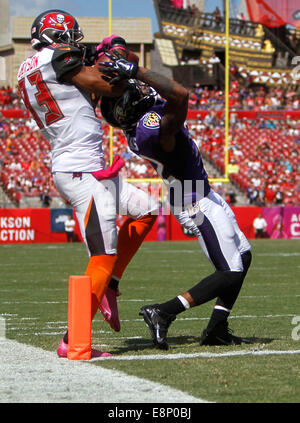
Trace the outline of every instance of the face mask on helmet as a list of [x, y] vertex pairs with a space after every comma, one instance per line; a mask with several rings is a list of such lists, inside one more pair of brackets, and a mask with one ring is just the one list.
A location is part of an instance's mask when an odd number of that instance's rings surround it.
[[83, 34], [75, 18], [65, 11], [55, 9], [46, 11], [39, 15], [33, 22], [31, 30], [31, 43], [32, 47], [38, 50], [43, 46], [52, 44], [53, 43], [64, 43], [73, 45], [77, 45], [77, 43], [83, 39]]
[[126, 130], [132, 129], [138, 121], [156, 102], [158, 96], [155, 90], [148, 85], [136, 80], [127, 80], [127, 89], [121, 97], [114, 98], [108, 97], [102, 97], [101, 102], [101, 112], [105, 121], [112, 126]]

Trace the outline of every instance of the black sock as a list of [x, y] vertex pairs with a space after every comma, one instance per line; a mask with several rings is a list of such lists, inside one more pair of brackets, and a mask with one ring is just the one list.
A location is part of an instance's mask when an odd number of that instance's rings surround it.
[[222, 271], [215, 271], [214, 273], [203, 279], [197, 284], [192, 288], [188, 290], [188, 292], [194, 300], [196, 305], [200, 305], [220, 296], [224, 293], [232, 289], [232, 287], [240, 283], [242, 276], [242, 272]]
[[119, 286], [119, 280], [113, 277], [112, 277], [110, 281], [108, 286], [112, 289], [112, 290], [117, 291]]
[[217, 309], [214, 309], [211, 316], [210, 320], [208, 324], [207, 329], [209, 331], [213, 329], [219, 324], [226, 321], [230, 313], [229, 311]]
[[159, 305], [158, 308], [162, 311], [169, 314], [174, 314], [176, 315], [186, 310], [182, 303], [181, 302], [178, 298], [179, 297], [175, 297], [175, 298], [171, 300], [166, 302]]
[[212, 274], [208, 276], [203, 279], [188, 291], [192, 298], [193, 298], [196, 305], [200, 305], [209, 301], [218, 296], [222, 291], [226, 289], [228, 282], [226, 272], [217, 271]]
[[68, 331], [67, 331], [63, 338], [64, 343], [68, 344]]

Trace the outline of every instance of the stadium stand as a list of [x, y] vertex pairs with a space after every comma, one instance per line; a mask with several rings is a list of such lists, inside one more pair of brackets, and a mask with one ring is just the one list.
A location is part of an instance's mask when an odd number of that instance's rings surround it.
[[[238, 172], [230, 174], [230, 179], [242, 191], [250, 204], [285, 204], [300, 204], [299, 176], [300, 134], [299, 118], [277, 119], [258, 119], [238, 118], [234, 112], [231, 116], [230, 128], [229, 163], [238, 166]], [[22, 197], [36, 197], [47, 191], [52, 197], [59, 196], [53, 185], [50, 173], [50, 146], [40, 133], [32, 119], [0, 119], [0, 145], [1, 183], [2, 187], [11, 200], [18, 206]], [[216, 91], [209, 91], [204, 87], [199, 97], [200, 102], [194, 106], [200, 111], [206, 110], [207, 114], [202, 118], [188, 120], [192, 134], [203, 156], [220, 172], [224, 172], [224, 138], [223, 95]], [[113, 142], [113, 154], [119, 153], [126, 159], [126, 165], [123, 171], [127, 178], [157, 178], [155, 172], [134, 154], [130, 152], [122, 132], [115, 128]], [[238, 92], [239, 97], [245, 95], [245, 99], [254, 101], [238, 101], [238, 106], [232, 103], [232, 109], [245, 107], [249, 110], [257, 110], [257, 102], [261, 110], [264, 104], [268, 110], [284, 108], [293, 98], [293, 104], [299, 100], [289, 90], [275, 89], [271, 92], [280, 97], [280, 105], [272, 106], [267, 105], [268, 95], [264, 89], [254, 96], [251, 89], [243, 93]], [[12, 90], [1, 90], [6, 103], [2, 110], [15, 108], [17, 100]], [[103, 125], [106, 159], [109, 163], [109, 126]], [[277, 192], [283, 192], [283, 197], [280, 201], [276, 196]], [[259, 191], [256, 198], [252, 199], [251, 194], [255, 190]], [[200, 103], [206, 97], [209, 107]], [[221, 97], [218, 116], [216, 104]]]
[[[230, 125], [229, 164], [236, 167], [236, 173], [230, 173], [230, 178], [244, 193], [247, 198], [247, 203], [255, 205], [300, 205], [300, 164], [299, 159], [300, 151], [299, 120], [264, 120], [242, 119], [233, 120]], [[217, 117], [215, 113], [211, 113], [203, 120], [189, 121], [196, 141], [203, 156], [217, 167], [220, 171], [224, 173], [224, 120]]]
[[[160, 27], [160, 31], [155, 35], [159, 39], [167, 39], [172, 42], [180, 65], [196, 65], [202, 69], [202, 78], [206, 80], [206, 84], [217, 85], [221, 88], [224, 83], [224, 67], [225, 55], [224, 51], [226, 39], [225, 34], [225, 21], [221, 13], [203, 13], [196, 9], [191, 7], [185, 9], [173, 6], [171, 0], [155, 0], [156, 12]], [[239, 18], [230, 18], [230, 62], [236, 66], [236, 75], [231, 75], [232, 79], [238, 79], [241, 84], [247, 83], [250, 76], [254, 83], [272, 85], [280, 83], [288, 84], [293, 82], [290, 74], [291, 60], [300, 50], [300, 33], [298, 29], [287, 26], [278, 30], [272, 29], [258, 23]], [[211, 59], [214, 54], [219, 58], [219, 63], [213, 63]]]

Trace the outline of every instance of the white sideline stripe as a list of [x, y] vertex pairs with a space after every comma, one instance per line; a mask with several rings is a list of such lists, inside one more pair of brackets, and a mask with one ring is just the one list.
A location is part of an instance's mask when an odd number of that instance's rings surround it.
[[270, 256], [275, 257], [279, 256], [283, 257], [298, 256], [300, 255], [300, 253], [296, 252], [292, 252], [294, 253], [258, 253], [255, 255], [260, 256]]
[[[255, 318], [272, 318], [289, 317], [293, 317], [297, 314], [269, 314], [267, 315], [234, 315], [230, 316], [230, 319]], [[4, 317], [9, 322], [8, 325], [16, 324], [14, 323], [16, 322], [10, 323], [10, 321], [14, 321], [17, 317], [17, 314], [12, 314], [2, 313], [1, 312], [0, 317]], [[196, 320], [207, 320], [210, 318], [208, 317], [194, 317], [190, 318], [186, 317], [180, 317], [175, 321]], [[33, 318], [30, 317], [26, 318], [20, 318], [21, 322], [25, 324], [29, 322], [29, 324], [31, 320], [38, 320], [38, 318]], [[52, 324], [55, 326], [58, 324], [67, 324], [67, 323], [66, 319], [65, 321], [48, 321], [47, 324]], [[137, 321], [143, 321], [142, 317], [139, 319], [133, 319], [129, 320], [127, 319], [123, 319], [119, 320], [122, 322]]]
[[[155, 253], [160, 254], [164, 253], [169, 254], [178, 254], [187, 253], [191, 254], [192, 253], [197, 254], [198, 249], [193, 250], [189, 249], [171, 250], [167, 249], [157, 249], [153, 250], [146, 247], [143, 247], [143, 251], [151, 251], [151, 254]], [[294, 253], [255, 253], [255, 256], [268, 257], [290, 257], [299, 256], [300, 254], [300, 253], [296, 252], [292, 252]]]
[[10, 340], [0, 340], [0, 403], [96, 403], [198, 403], [209, 402], [200, 398], [196, 398], [181, 391], [118, 371], [90, 365], [97, 359], [93, 359], [89, 362], [79, 361], [72, 361], [58, 358], [56, 352], [51, 352]]
[[[114, 356], [106, 359], [110, 360], [121, 361], [160, 360], [175, 360], [182, 359], [205, 358], [222, 358], [226, 357], [247, 356], [257, 356], [280, 355], [293, 355], [300, 354], [300, 350], [288, 350], [284, 351], [272, 350], [243, 350], [241, 351], [234, 351], [222, 353], [195, 353], [187, 354], [183, 353], [177, 354], [169, 354], [161, 355], [163, 354], [152, 355], [130, 356], [126, 356], [118, 357]], [[106, 358], [98, 358], [94, 361], [101, 361]]]

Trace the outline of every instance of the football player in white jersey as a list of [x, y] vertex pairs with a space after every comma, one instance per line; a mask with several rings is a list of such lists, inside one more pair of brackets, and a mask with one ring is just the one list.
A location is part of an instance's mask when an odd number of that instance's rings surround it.
[[[89, 254], [89, 262], [85, 273], [92, 278], [92, 319], [101, 305], [112, 276], [121, 277], [128, 263], [151, 228], [156, 218], [156, 204], [148, 195], [120, 178], [118, 172], [124, 163], [121, 158], [116, 157], [111, 167], [105, 169], [104, 156], [102, 148], [102, 123], [96, 116], [92, 97], [121, 95], [124, 91], [123, 82], [112, 85], [107, 82], [96, 67], [84, 65], [85, 47], [78, 43], [83, 39], [83, 34], [75, 18], [67, 12], [60, 10], [49, 10], [42, 13], [34, 20], [31, 30], [31, 45], [37, 52], [21, 64], [18, 74], [18, 84], [21, 95], [26, 106], [33, 116], [42, 133], [49, 142], [51, 146], [53, 180], [57, 189], [75, 210], [81, 232]], [[57, 350], [59, 357], [67, 357], [68, 345], [68, 333], [66, 333]], [[119, 213], [130, 217], [117, 235], [116, 218]], [[113, 329], [120, 330], [118, 315], [112, 320], [105, 315]], [[92, 350], [92, 357], [110, 356], [110, 353]], [[111, 291], [109, 300], [116, 304], [117, 291]]]

